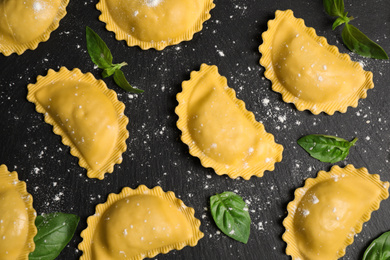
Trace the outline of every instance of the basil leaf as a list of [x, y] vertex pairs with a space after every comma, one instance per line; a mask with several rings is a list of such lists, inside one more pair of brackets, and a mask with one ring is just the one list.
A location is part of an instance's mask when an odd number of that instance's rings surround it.
[[117, 69], [115, 66], [113, 66], [108, 68], [107, 68], [103, 70], [102, 75], [103, 78], [106, 78], [114, 74]]
[[353, 141], [349, 142], [347, 140], [333, 136], [325, 135], [308, 135], [299, 139], [297, 142], [300, 146], [314, 158], [319, 160], [322, 162], [326, 162], [333, 163], [341, 161], [345, 159], [349, 153], [349, 149], [355, 144], [358, 139], [356, 137]]
[[86, 33], [87, 49], [92, 61], [96, 64], [99, 68], [104, 69], [111, 67], [113, 58], [111, 52], [105, 43], [91, 28], [87, 26], [86, 29]]
[[34, 238], [34, 240], [36, 247], [34, 252], [30, 253], [29, 260], [52, 260], [56, 258], [73, 237], [79, 221], [79, 217], [75, 215], [71, 214], [59, 213], [53, 213], [49, 214], [44, 214], [36, 218], [35, 224], [38, 230], [37, 234]]
[[114, 74], [116, 70], [119, 70], [124, 66], [128, 64], [125, 62], [122, 63], [113, 65], [111, 65], [111, 67], [104, 69], [102, 73], [102, 77], [105, 78], [106, 78]]
[[331, 16], [340, 16], [340, 17], [344, 16], [344, 0], [323, 0], [323, 4], [326, 12]]
[[127, 91], [133, 93], [143, 93], [144, 91], [140, 89], [134, 88], [132, 87], [126, 79], [123, 72], [120, 70], [116, 70], [114, 74], [114, 80], [118, 86]]
[[348, 21], [351, 20], [347, 17], [341, 17], [337, 18], [333, 24], [332, 29], [335, 30], [335, 28], [343, 24], [344, 23], [350, 22]]
[[363, 260], [389, 260], [390, 258], [390, 231], [384, 233], [378, 238], [374, 240], [366, 250], [363, 256]]
[[379, 59], [390, 59], [386, 53], [381, 46], [371, 40], [359, 30], [354, 26], [347, 23], [343, 29], [342, 34], [342, 38], [345, 45], [352, 51], [360, 55], [367, 57]]
[[232, 192], [224, 192], [210, 197], [210, 207], [212, 216], [216, 224], [221, 231], [228, 236], [236, 240], [246, 244], [248, 241], [250, 233], [250, 227], [251, 221], [247, 206], [241, 197]]

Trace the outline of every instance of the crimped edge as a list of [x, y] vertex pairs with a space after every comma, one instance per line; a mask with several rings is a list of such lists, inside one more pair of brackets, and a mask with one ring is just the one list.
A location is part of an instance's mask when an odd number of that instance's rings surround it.
[[28, 259], [28, 255], [35, 250], [35, 246], [34, 239], [37, 233], [37, 229], [35, 225], [35, 221], [37, 214], [33, 207], [33, 197], [27, 191], [27, 187], [25, 182], [19, 180], [17, 172], [9, 172], [6, 165], [2, 164], [0, 167], [0, 181], [3, 183], [8, 183], [15, 186], [16, 189], [22, 198], [25, 204], [29, 220], [28, 223], [29, 227], [27, 239], [25, 243], [25, 247], [21, 253], [21, 255], [16, 259], [21, 260]]
[[[27, 99], [36, 105], [36, 111], [43, 114], [45, 122], [53, 126], [53, 132], [62, 137], [62, 143], [70, 147], [70, 153], [79, 159], [79, 165], [87, 170], [87, 176], [90, 178], [97, 178], [101, 180], [104, 179], [104, 174], [113, 172], [115, 164], [120, 164], [122, 161], [122, 153], [127, 150], [126, 139], [130, 136], [126, 128], [129, 120], [124, 114], [125, 105], [117, 99], [116, 92], [107, 88], [106, 84], [101, 80], [96, 80], [94, 76], [90, 73], [83, 74], [77, 67], [71, 71], [62, 66], [58, 73], [50, 68], [46, 76], [38, 76], [36, 84], [28, 84], [28, 92]], [[76, 78], [81, 81], [94, 85], [111, 101], [115, 109], [118, 119], [118, 125], [119, 129], [117, 143], [111, 156], [99, 170], [95, 171], [90, 167], [77, 148], [67, 135], [46, 110], [35, 98], [35, 93], [41, 88], [58, 81], [71, 79], [69, 78]]]
[[8, 56], [12, 54], [12, 53], [16, 53], [19, 55], [23, 54], [27, 49], [34, 50], [38, 47], [39, 43], [48, 41], [49, 37], [50, 39], [50, 34], [54, 31], [59, 27], [60, 20], [62, 20], [65, 16], [67, 14], [66, 9], [67, 5], [68, 5], [70, 0], [61, 0], [61, 3], [56, 16], [51, 24], [45, 32], [40, 36], [32, 41], [25, 43], [20, 44], [18, 43], [13, 44], [9, 45], [0, 44], [0, 53], [2, 53], [6, 56]]
[[380, 202], [388, 198], [389, 194], [388, 190], [389, 186], [389, 182], [384, 182], [380, 181], [380, 176], [376, 174], [369, 174], [367, 169], [363, 167], [358, 169], [356, 169], [353, 165], [349, 164], [345, 168], [341, 168], [337, 165], [333, 166], [329, 172], [321, 171], [318, 174], [317, 178], [308, 178], [305, 182], [304, 187], [296, 189], [294, 193], [295, 198], [287, 205], [288, 216], [284, 219], [283, 224], [286, 230], [282, 237], [283, 240], [287, 243], [286, 254], [292, 256], [292, 259], [298, 260], [303, 258], [300, 254], [298, 247], [295, 241], [293, 230], [293, 222], [296, 210], [302, 198], [309, 189], [319, 183], [343, 175], [353, 175], [375, 184], [381, 189], [381, 193], [376, 202], [371, 205], [370, 210], [363, 215], [360, 221], [357, 222], [354, 227], [355, 233], [350, 233], [346, 239], [342, 250], [338, 251], [335, 260], [345, 255], [345, 250], [347, 246], [352, 244], [354, 240], [354, 235], [360, 233], [364, 223], [370, 220], [372, 212], [378, 210], [380, 206]]
[[[190, 154], [200, 159], [202, 165], [207, 168], [209, 167], [213, 168], [218, 175], [227, 174], [230, 178], [234, 179], [241, 176], [243, 179], [248, 180], [253, 176], [262, 177], [264, 174], [264, 170], [273, 171], [275, 167], [275, 163], [281, 161], [282, 159], [283, 146], [279, 144], [275, 143], [273, 135], [265, 131], [264, 125], [256, 121], [254, 114], [246, 109], [245, 103], [237, 98], [234, 89], [227, 87], [227, 79], [219, 74], [217, 66], [210, 66], [206, 64], [202, 64], [199, 71], [192, 71], [190, 75], [190, 80], [182, 82], [182, 92], [177, 94], [176, 98], [179, 103], [175, 110], [175, 112], [179, 118], [176, 125], [182, 131], [181, 140], [188, 145]], [[195, 143], [192, 138], [187, 124], [189, 119], [187, 109], [187, 104], [194, 88], [196, 87], [195, 82], [206, 73], [213, 73], [218, 78], [222, 86], [226, 85], [224, 90], [232, 101], [235, 103], [242, 113], [255, 127], [264, 137], [264, 141], [275, 144], [275, 153], [272, 157], [276, 160], [273, 163], [273, 160], [264, 164], [259, 164], [253, 167], [238, 172], [232, 167], [226, 169], [225, 164], [219, 163], [205, 155]]]
[[[260, 63], [265, 69], [264, 75], [271, 81], [273, 91], [281, 93], [283, 101], [287, 103], [293, 103], [299, 111], [310, 110], [313, 114], [317, 115], [322, 112], [332, 115], [337, 111], [344, 113], [346, 112], [349, 106], [356, 108], [358, 104], [358, 99], [365, 99], [367, 96], [367, 90], [374, 87], [372, 72], [363, 70], [361, 66], [358, 62], [353, 62], [348, 54], [344, 54], [340, 53], [337, 47], [328, 44], [326, 38], [318, 36], [313, 28], [305, 26], [304, 20], [295, 18], [292, 10], [281, 11], [277, 10], [275, 14], [275, 20], [268, 20], [268, 30], [262, 34], [263, 43], [259, 46], [259, 50], [262, 55]], [[348, 99], [342, 102], [333, 101], [319, 104], [312, 102], [308, 102], [297, 97], [290, 93], [282, 84], [278, 79], [274, 71], [272, 61], [271, 52], [269, 51], [272, 47], [272, 39], [274, 34], [277, 33], [277, 28], [279, 24], [283, 19], [288, 19], [310, 37], [312, 38], [324, 47], [328, 51], [336, 56], [336, 57], [357, 69], [363, 73], [366, 79], [363, 85]]]
[[165, 254], [172, 250], [180, 250], [188, 245], [192, 247], [196, 246], [198, 242], [204, 235], [200, 230], [201, 221], [194, 217], [195, 210], [185, 205], [182, 200], [178, 199], [173, 191], [164, 192], [160, 186], [157, 186], [152, 189], [150, 189], [144, 185], [140, 185], [135, 190], [128, 187], [123, 188], [119, 194], [110, 193], [105, 203], [96, 205], [96, 213], [87, 219], [87, 228], [80, 233], [83, 240], [78, 246], [79, 250], [83, 251], [83, 254], [80, 258], [80, 260], [87, 260], [92, 259], [91, 245], [95, 230], [100, 220], [104, 214], [104, 212], [116, 202], [124, 198], [135, 195], [144, 195], [144, 194], [156, 196], [173, 203], [185, 216], [192, 228], [193, 234], [191, 239], [151, 250], [143, 254], [138, 255], [128, 259], [131, 260], [140, 260], [146, 258], [151, 258], [161, 253]]
[[98, 19], [106, 24], [106, 28], [107, 30], [115, 33], [115, 37], [118, 41], [125, 40], [128, 46], [138, 46], [142, 49], [145, 50], [153, 48], [159, 51], [163, 50], [167, 46], [175, 45], [183, 41], [189, 41], [193, 39], [193, 35], [203, 29], [203, 23], [211, 18], [210, 12], [215, 6], [212, 0], [205, 0], [204, 10], [198, 20], [193, 27], [189, 29], [186, 33], [178, 37], [170, 39], [166, 41], [148, 42], [139, 40], [121, 29], [120, 27], [116, 25], [110, 14], [105, 0], [100, 0], [96, 7], [101, 13]]

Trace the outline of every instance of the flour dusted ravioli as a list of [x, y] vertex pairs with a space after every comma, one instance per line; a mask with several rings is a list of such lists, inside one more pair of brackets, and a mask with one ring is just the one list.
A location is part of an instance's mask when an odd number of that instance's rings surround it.
[[366, 98], [368, 89], [374, 88], [371, 72], [364, 71], [359, 63], [351, 61], [349, 55], [339, 53], [337, 47], [329, 45], [324, 37], [317, 36], [314, 29], [306, 27], [303, 20], [295, 18], [291, 10], [277, 11], [275, 19], [268, 22], [268, 30], [262, 34], [263, 42], [259, 49], [262, 54], [260, 62], [266, 69], [265, 76], [272, 81], [272, 90], [281, 93], [284, 101], [290, 103], [294, 103], [298, 110], [309, 109], [314, 115], [323, 112], [332, 115], [335, 111], [346, 112], [348, 106], [357, 107], [359, 98]]
[[66, 14], [66, 7], [70, 0], [2, 0], [0, 3], [0, 52], [7, 56], [15, 52], [20, 55], [27, 49], [36, 49], [39, 43], [48, 40], [51, 32], [58, 28], [59, 22]]
[[295, 191], [295, 199], [287, 205], [288, 215], [283, 224], [286, 229], [282, 239], [287, 243], [286, 253], [294, 259], [309, 260], [333, 260], [342, 257], [345, 253], [345, 248], [353, 242], [354, 235], [359, 233], [362, 229], [363, 223], [369, 220], [372, 212], [378, 209], [380, 202], [389, 196], [388, 190], [389, 182], [381, 182], [378, 175], [369, 174], [366, 168], [355, 169], [352, 165], [347, 165], [344, 169], [334, 165], [329, 172], [320, 171], [316, 179], [307, 179], [303, 188], [300, 188]]
[[266, 132], [263, 125], [255, 120], [253, 113], [246, 110], [244, 102], [236, 98], [234, 90], [228, 87], [226, 78], [219, 75], [217, 67], [202, 64], [200, 71], [192, 71], [190, 80], [182, 83], [183, 91], [176, 96], [179, 104], [176, 108], [176, 113], [179, 117], [177, 125], [182, 132], [182, 141], [188, 145], [192, 155], [200, 158], [202, 165], [206, 167], [212, 167], [218, 175], [227, 174], [232, 178], [242, 177], [247, 180], [254, 175], [259, 177], [263, 176], [265, 170], [274, 170], [274, 164], [281, 161], [283, 148], [280, 144], [275, 144], [273, 135]]
[[191, 40], [194, 34], [202, 29], [202, 23], [210, 18], [210, 10], [214, 7], [213, 0], [116, 0], [100, 0], [97, 7], [102, 13], [99, 19], [107, 24], [106, 28], [115, 33], [117, 40], [126, 40], [129, 46], [133, 46], [137, 45], [144, 49], [154, 48], [158, 50], [163, 50], [166, 46], [178, 44], [183, 41]]
[[127, 148], [125, 141], [129, 136], [126, 126], [128, 122], [128, 118], [123, 114], [125, 105], [117, 100], [116, 94], [113, 90], [109, 90], [103, 81], [95, 79], [91, 73], [83, 74], [78, 68], [70, 71], [63, 67], [57, 72], [50, 69], [46, 77], [38, 76], [36, 84], [30, 84], [28, 87], [29, 92], [27, 97], [29, 101], [35, 103], [37, 111], [45, 115], [45, 121], [53, 126], [53, 130], [56, 134], [61, 135], [63, 143], [71, 147], [71, 154], [79, 158], [79, 165], [87, 169], [88, 177], [93, 178], [103, 179], [106, 172], [112, 173], [115, 164], [122, 162], [122, 154]]
[[34, 251], [35, 247], [33, 239], [37, 232], [35, 224], [36, 213], [32, 206], [33, 201], [32, 196], [26, 191], [26, 183], [18, 180], [18, 176], [16, 172], [9, 172], [5, 165], [1, 165], [0, 168], [0, 246], [0, 259], [5, 260], [12, 260], [16, 259], [21, 260], [27, 260], [30, 252]]
[[79, 245], [79, 249], [83, 251], [82, 260], [108, 260], [129, 259], [134, 260], [142, 259], [146, 257], [151, 258], [160, 253], [167, 253], [174, 249], [179, 250], [188, 245], [195, 246], [199, 239], [203, 238], [203, 234], [199, 229], [200, 221], [194, 217], [194, 210], [185, 206], [183, 202], [175, 197], [174, 192], [164, 192], [159, 186], [149, 190], [145, 185], [141, 185], [136, 189], [124, 188], [120, 194], [110, 194], [106, 203], [97, 205], [95, 214], [87, 219], [88, 227], [81, 234], [83, 241]]

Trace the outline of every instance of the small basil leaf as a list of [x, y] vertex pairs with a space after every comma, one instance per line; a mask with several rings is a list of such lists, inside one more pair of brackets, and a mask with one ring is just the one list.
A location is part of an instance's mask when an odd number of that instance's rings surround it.
[[364, 34], [354, 26], [347, 23], [343, 29], [342, 34], [342, 38], [345, 45], [352, 51], [360, 55], [367, 57], [378, 59], [390, 59], [386, 53], [381, 46], [371, 40]]
[[341, 17], [337, 18], [333, 24], [332, 29], [335, 30], [336, 28], [344, 23], [348, 22], [350, 20], [346, 17]]
[[103, 78], [106, 78], [114, 74], [117, 69], [115, 66], [113, 66], [108, 68], [107, 68], [103, 70], [102, 75]]
[[139, 93], [143, 93], [144, 91], [140, 89], [134, 88], [132, 87], [126, 79], [123, 72], [120, 70], [116, 70], [114, 74], [114, 80], [118, 86], [125, 90], [129, 92], [138, 94]]
[[34, 252], [30, 253], [29, 260], [54, 260], [60, 253], [63, 249], [69, 242], [72, 238], [77, 227], [79, 221], [79, 217], [75, 215], [71, 214], [59, 213], [52, 213], [50, 214], [44, 214], [36, 218], [35, 224], [38, 230], [37, 234], [34, 238], [35, 245], [36, 247]]
[[341, 161], [345, 159], [349, 153], [349, 149], [357, 142], [357, 138], [350, 142], [344, 139], [333, 136], [325, 135], [308, 135], [301, 138], [297, 141], [300, 146], [314, 158], [319, 160], [322, 162], [326, 162], [333, 163]]
[[337, 16], [341, 17], [344, 16], [344, 0], [323, 0], [323, 4], [326, 12], [331, 16]]
[[111, 67], [104, 69], [102, 73], [102, 77], [105, 78], [106, 78], [114, 74], [116, 70], [118, 70], [122, 68], [124, 66], [128, 64], [125, 62], [121, 62], [123, 63], [112, 65], [111, 66]]
[[366, 250], [363, 256], [363, 260], [389, 260], [390, 258], [390, 231], [382, 234], [381, 236], [374, 240]]
[[112, 64], [113, 57], [112, 56], [111, 52], [105, 43], [91, 28], [87, 26], [86, 29], [86, 33], [87, 49], [92, 61], [100, 68], [103, 69], [109, 68]]
[[250, 233], [250, 227], [251, 221], [247, 206], [241, 197], [232, 192], [224, 192], [210, 197], [210, 207], [212, 216], [216, 224], [221, 231], [228, 236], [236, 240], [246, 244], [248, 241]]

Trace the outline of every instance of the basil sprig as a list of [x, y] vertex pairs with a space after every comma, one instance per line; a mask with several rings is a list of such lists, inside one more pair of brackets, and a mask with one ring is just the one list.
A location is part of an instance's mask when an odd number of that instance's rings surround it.
[[355, 144], [358, 139], [356, 138], [350, 142], [344, 139], [335, 136], [323, 135], [319, 135], [316, 134], [312, 135], [308, 135], [300, 138], [297, 142], [300, 146], [314, 158], [319, 160], [322, 162], [336, 163], [345, 159], [349, 153], [349, 149]]
[[389, 59], [387, 54], [381, 46], [371, 40], [363, 33], [355, 27], [349, 23], [354, 17], [348, 17], [348, 13], [344, 11], [344, 0], [323, 0], [323, 4], [326, 12], [331, 16], [336, 16], [338, 17], [333, 24], [333, 30], [340, 25], [345, 24], [345, 25], [342, 31], [342, 38], [344, 43], [351, 51], [363, 56], [378, 59]]
[[75, 215], [71, 214], [59, 213], [53, 213], [49, 214], [43, 214], [37, 217], [35, 223], [38, 230], [37, 234], [34, 238], [35, 245], [36, 247], [34, 252], [30, 253], [29, 260], [54, 260], [60, 253], [73, 237], [79, 221], [79, 217]]
[[390, 259], [390, 231], [382, 234], [381, 236], [374, 240], [366, 250], [363, 256], [362, 260], [386, 260]]
[[112, 64], [113, 58], [112, 53], [105, 43], [91, 28], [87, 26], [86, 29], [86, 33], [87, 49], [92, 61], [101, 69], [103, 69], [102, 76], [104, 78], [114, 75], [114, 80], [118, 86], [127, 91], [133, 93], [143, 93], [143, 90], [132, 87], [126, 79], [121, 69], [122, 67], [128, 64], [124, 62], [117, 64]]
[[212, 216], [216, 224], [221, 231], [228, 236], [236, 240], [246, 244], [248, 241], [250, 233], [250, 227], [251, 221], [247, 205], [240, 196], [232, 192], [224, 192], [210, 197], [210, 207]]

